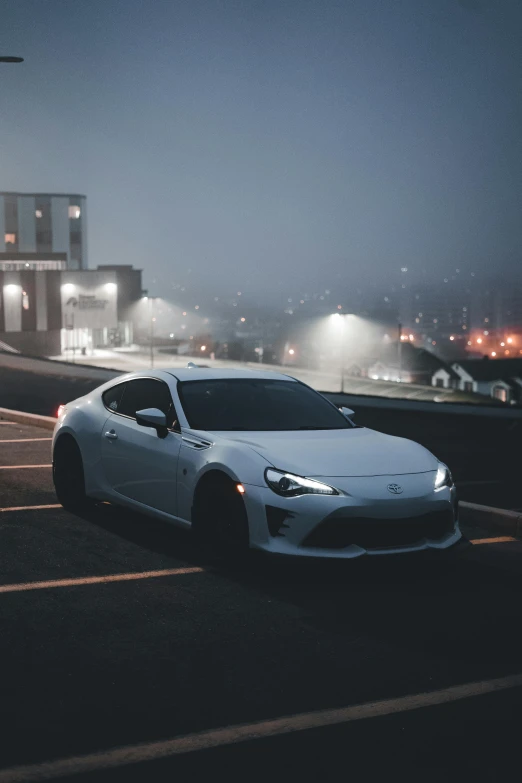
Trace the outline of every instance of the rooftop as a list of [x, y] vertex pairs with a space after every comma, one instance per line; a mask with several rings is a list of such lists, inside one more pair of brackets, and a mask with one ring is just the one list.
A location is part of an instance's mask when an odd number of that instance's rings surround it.
[[522, 377], [522, 359], [515, 358], [507, 359], [495, 359], [484, 358], [480, 359], [464, 359], [459, 361], [453, 362], [453, 366], [459, 366], [469, 374], [474, 380], [481, 381], [493, 381], [501, 379], [508, 381], [515, 377]]
[[70, 197], [81, 198], [85, 199], [87, 197], [85, 195], [76, 193], [66, 193], [44, 192], [27, 192], [5, 191], [0, 191], [0, 196], [33, 197]]

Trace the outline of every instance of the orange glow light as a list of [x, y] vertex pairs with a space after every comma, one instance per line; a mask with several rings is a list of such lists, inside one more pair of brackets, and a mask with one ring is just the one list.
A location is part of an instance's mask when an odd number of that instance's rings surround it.
[[512, 337], [508, 337], [507, 339], [507, 343], [510, 344], [514, 343], [513, 342], [513, 338]]
[[245, 493], [245, 489], [243, 485], [239, 483], [236, 487], [238, 492], [241, 494], [243, 494]]
[[477, 344], [482, 344], [483, 341], [482, 338], [478, 338], [477, 340]]

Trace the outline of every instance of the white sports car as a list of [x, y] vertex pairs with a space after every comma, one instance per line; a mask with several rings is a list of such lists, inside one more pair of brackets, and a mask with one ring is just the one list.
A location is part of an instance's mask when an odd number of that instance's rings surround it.
[[65, 507], [74, 510], [101, 500], [128, 507], [193, 530], [207, 545], [236, 556], [250, 548], [297, 556], [343, 558], [449, 548], [461, 538], [457, 518], [456, 492], [449, 469], [418, 443], [355, 426], [352, 410], [340, 409], [310, 387], [286, 375], [259, 371], [192, 368], [138, 372], [118, 377], [62, 408], [53, 436], [53, 477], [58, 498]]

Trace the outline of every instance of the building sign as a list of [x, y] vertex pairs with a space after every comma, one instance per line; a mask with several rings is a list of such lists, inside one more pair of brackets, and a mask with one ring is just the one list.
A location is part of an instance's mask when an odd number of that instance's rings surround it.
[[63, 328], [85, 328], [94, 329], [117, 328], [117, 287], [112, 274], [86, 271], [62, 274], [61, 296], [63, 324]]

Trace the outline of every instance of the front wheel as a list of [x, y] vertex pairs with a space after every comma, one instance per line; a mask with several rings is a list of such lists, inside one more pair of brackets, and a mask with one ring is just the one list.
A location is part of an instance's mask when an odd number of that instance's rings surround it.
[[57, 497], [62, 506], [66, 509], [72, 511], [79, 511], [87, 509], [94, 504], [93, 500], [86, 495], [84, 476], [83, 463], [79, 447], [71, 437], [63, 437], [57, 442], [53, 456], [53, 480]]
[[249, 549], [249, 538], [248, 521], [245, 506], [242, 498], [233, 482], [225, 479], [218, 479], [206, 482], [197, 492], [193, 510], [193, 528], [197, 541], [203, 548], [228, 560], [236, 562], [247, 556]]

